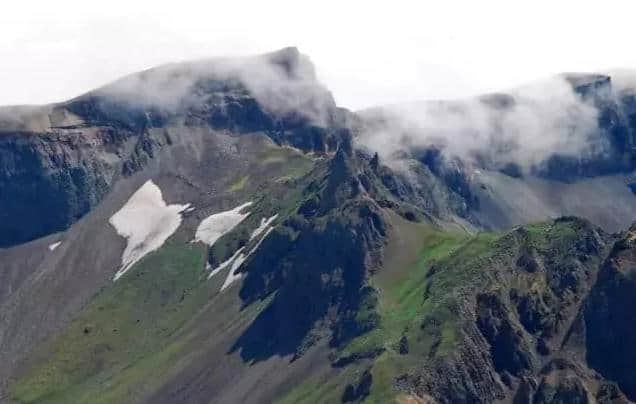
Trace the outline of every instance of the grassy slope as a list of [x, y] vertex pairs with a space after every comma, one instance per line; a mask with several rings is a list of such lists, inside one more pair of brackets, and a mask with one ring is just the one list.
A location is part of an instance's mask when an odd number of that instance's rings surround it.
[[[426, 224], [410, 223], [391, 213], [394, 230], [385, 255], [384, 267], [372, 278], [373, 285], [380, 290], [379, 309], [381, 320], [379, 327], [353, 340], [338, 352], [338, 358], [373, 356], [371, 371], [373, 382], [370, 393], [365, 402], [382, 403], [393, 401], [400, 392], [394, 389], [395, 376], [405, 373], [433, 355], [444, 355], [453, 350], [458, 326], [451, 312], [453, 301], [453, 291], [471, 277], [472, 262], [484, 256], [491, 248], [497, 236], [491, 234], [480, 234], [473, 236], [461, 231], [449, 231]], [[339, 402], [347, 384], [356, 382], [362, 372], [369, 364], [359, 360], [344, 368], [337, 378], [322, 377], [308, 380], [279, 402], [290, 403]], [[400, 341], [404, 335], [409, 342], [409, 355], [399, 354]], [[437, 269], [432, 277], [430, 270], [434, 265]]]
[[[105, 289], [55, 342], [50, 359], [35, 368], [12, 389], [15, 398], [22, 402], [127, 402], [161, 384], [163, 374], [175, 366], [187, 350], [188, 335], [180, 335], [181, 328], [216, 292], [201, 282], [205, 260], [205, 248], [171, 239], [163, 248], [144, 259], [120, 281]], [[336, 353], [341, 358], [356, 356], [375, 355], [371, 362], [358, 361], [352, 365], [317, 374], [284, 397], [280, 403], [338, 402], [347, 384], [356, 382], [363, 370], [371, 365], [373, 384], [366, 402], [375, 403], [391, 402], [400, 392], [394, 388], [394, 377], [417, 368], [422, 362], [451, 353], [454, 348], [459, 325], [452, 314], [457, 288], [474, 282], [482, 266], [479, 262], [502, 247], [500, 236], [486, 233], [471, 235], [458, 231], [448, 231], [428, 225], [411, 223], [392, 215], [394, 232], [387, 250], [384, 268], [373, 277], [372, 282], [380, 291], [379, 310], [381, 322], [379, 327], [355, 339]], [[566, 224], [539, 224], [526, 227], [538, 248], [559, 245], [559, 240], [575, 237], [577, 232]], [[400, 354], [400, 342], [405, 337], [408, 342], [409, 354]]]
[[[498, 277], [492, 278], [498, 267], [514, 255], [514, 244], [510, 243], [511, 234], [480, 233], [474, 236], [435, 229], [403, 222], [399, 231], [403, 233], [410, 231], [403, 226], [419, 228], [417, 242], [413, 247], [417, 254], [412, 265], [404, 265], [394, 258], [398, 255], [394, 252], [388, 260], [383, 273], [376, 276], [376, 283], [383, 292], [381, 302], [382, 327], [367, 335], [361, 337], [362, 341], [355, 341], [347, 349], [369, 350], [369, 345], [380, 345], [386, 349], [375, 361], [372, 368], [373, 382], [370, 394], [364, 402], [371, 403], [383, 403], [392, 401], [400, 392], [393, 387], [396, 376], [409, 373], [426, 361], [449, 354], [453, 351], [458, 339], [460, 325], [454, 312], [456, 294], [466, 287], [477, 287], [481, 290], [500, 286]], [[558, 220], [524, 226], [529, 236], [529, 243], [542, 253], [558, 262], [568, 256], [573, 245], [583, 233], [583, 221]], [[521, 270], [512, 279], [522, 291], [545, 286], [539, 274], [526, 274]], [[409, 346], [409, 354], [399, 355], [399, 339], [405, 335]], [[409, 269], [400, 273], [400, 265]]]
[[[256, 158], [253, 159], [252, 164], [246, 169], [247, 173], [241, 173], [235, 177], [234, 181], [230, 185], [227, 191], [231, 193], [237, 193], [246, 190], [254, 189], [248, 185], [255, 179], [249, 174], [256, 172], [261, 175], [264, 172], [270, 172], [275, 175], [276, 173], [283, 174], [273, 180], [277, 182], [281, 182], [293, 180], [303, 176], [313, 168], [314, 162], [311, 157], [295, 149], [286, 147], [280, 147], [272, 145], [266, 145]], [[259, 184], [250, 184], [255, 186]]]
[[206, 250], [200, 245], [180, 243], [172, 239], [158, 251], [150, 254], [133, 268], [119, 281], [107, 286], [57, 338], [50, 348], [51, 354], [46, 361], [34, 368], [12, 388], [12, 395], [18, 402], [81, 402], [104, 403], [129, 401], [131, 397], [144, 389], [142, 385], [157, 383], [164, 368], [178, 359], [179, 343], [173, 334], [209, 299], [210, 289], [202, 286], [201, 278], [205, 267]]
[[[117, 282], [107, 285], [81, 312], [70, 324], [45, 347], [37, 364], [11, 386], [11, 399], [23, 403], [39, 402], [54, 403], [83, 402], [99, 403], [134, 402], [158, 387], [169, 372], [179, 367], [179, 362], [187, 353], [193, 337], [185, 326], [218, 292], [218, 287], [212, 287], [204, 272], [207, 255], [207, 247], [187, 242], [191, 237], [180, 230], [161, 248], [145, 257]], [[280, 186], [309, 172], [314, 165], [312, 159], [292, 148], [265, 147], [244, 173], [239, 173], [239, 180], [226, 191], [240, 196], [255, 189], [249, 183], [249, 170], [267, 170], [275, 175], [271, 180]], [[273, 197], [262, 200], [252, 209], [254, 218], [243, 231], [250, 233], [263, 215], [270, 216], [274, 211], [289, 210], [288, 201]], [[285, 177], [277, 177], [274, 173], [285, 173]]]
[[[188, 350], [189, 335], [183, 335], [183, 325], [203, 307], [217, 291], [203, 282], [206, 253], [205, 247], [187, 243], [185, 236], [174, 236], [166, 245], [140, 262], [120, 281], [106, 287], [53, 343], [48, 357], [12, 386], [12, 395], [18, 402], [130, 402], [161, 385], [167, 371], [179, 366], [180, 360]], [[382, 268], [370, 281], [380, 291], [378, 310], [382, 320], [378, 328], [353, 340], [335, 354], [340, 358], [372, 355], [373, 359], [316, 375], [292, 391], [280, 402], [289, 403], [339, 402], [347, 384], [356, 382], [363, 370], [371, 365], [373, 382], [367, 402], [389, 402], [399, 394], [393, 385], [396, 375], [407, 373], [425, 361], [450, 353], [454, 350], [459, 325], [453, 312], [456, 291], [463, 285], [473, 283], [483, 266], [483, 260], [501, 247], [499, 235], [484, 233], [474, 235], [406, 221], [391, 213], [393, 231]], [[570, 225], [549, 223], [526, 226], [532, 240], [538, 249], [568, 244], [559, 242], [576, 236], [577, 232]], [[259, 164], [288, 164], [298, 170], [292, 177], [275, 180], [288, 182], [310, 170], [314, 163], [285, 149], [271, 148]], [[262, 200], [255, 209], [282, 213], [296, 206], [301, 195], [283, 200]], [[242, 192], [250, 179], [241, 175], [241, 186], [229, 192]], [[400, 340], [408, 340], [409, 354], [400, 354]]]
[[[422, 361], [445, 355], [454, 350], [459, 325], [452, 311], [455, 304], [455, 290], [470, 280], [478, 266], [472, 264], [488, 253], [496, 239], [496, 235], [483, 233], [472, 236], [461, 232], [447, 231], [429, 226], [397, 221], [399, 232], [416, 232], [413, 245], [402, 245], [397, 248], [416, 253], [413, 258], [405, 262], [394, 254], [388, 258], [382, 274], [375, 277], [375, 284], [382, 292], [380, 302], [381, 326], [368, 335], [361, 337], [363, 343], [354, 340], [347, 350], [363, 350], [374, 345], [383, 347], [384, 351], [375, 361], [372, 368], [373, 384], [366, 403], [383, 403], [393, 400], [400, 391], [394, 390], [394, 380], [397, 375], [405, 374], [421, 365]], [[400, 340], [408, 343], [408, 354], [400, 354]]]

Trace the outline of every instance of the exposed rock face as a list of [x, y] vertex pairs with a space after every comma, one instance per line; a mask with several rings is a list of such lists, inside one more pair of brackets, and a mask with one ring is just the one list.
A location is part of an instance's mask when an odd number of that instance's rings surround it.
[[521, 331], [513, 323], [505, 306], [497, 295], [479, 294], [477, 298], [477, 325], [491, 347], [491, 356], [495, 370], [500, 374], [505, 372], [518, 377], [533, 371], [532, 355]]
[[[296, 212], [267, 238], [247, 269], [247, 275], [240, 295], [247, 305], [257, 299], [264, 299], [275, 293], [273, 300], [266, 310], [237, 342], [235, 349], [241, 348], [243, 355], [253, 359], [253, 355], [270, 355], [269, 349], [281, 354], [301, 354], [317, 337], [309, 334], [318, 321], [325, 322], [331, 332], [331, 344], [338, 345], [375, 327], [378, 320], [375, 310], [377, 299], [375, 289], [368, 284], [370, 273], [381, 264], [381, 248], [387, 233], [387, 225], [381, 208], [364, 189], [357, 178], [359, 172], [370, 169], [365, 162], [361, 164], [352, 158], [350, 147], [345, 140], [333, 159], [307, 179], [307, 184], [302, 193], [303, 201]], [[266, 337], [272, 345], [265, 351], [259, 342]]]
[[46, 135], [0, 135], [0, 187], [3, 191], [0, 196], [0, 203], [3, 207], [0, 216], [3, 226], [0, 236], [0, 246], [6, 246], [20, 243], [64, 229], [95, 206], [107, 192], [115, 174], [118, 157], [112, 153], [110, 159], [104, 149], [112, 139], [95, 132], [90, 137], [85, 135], [69, 136], [52, 134]]
[[414, 389], [419, 397], [432, 397], [437, 403], [452, 403], [457, 402], [462, 403], [491, 402], [505, 397], [505, 390], [492, 366], [488, 356], [484, 354], [484, 350], [488, 348], [479, 339], [479, 334], [473, 334], [474, 340], [467, 341], [459, 346], [456, 353], [449, 359], [434, 362], [430, 365], [423, 366], [423, 372], [413, 381]]
[[620, 240], [615, 245], [612, 252], [599, 273], [599, 278], [588, 299], [582, 313], [585, 325], [585, 339], [588, 364], [606, 378], [617, 382], [621, 390], [632, 400], [636, 400], [636, 371], [634, 364], [636, 360], [635, 337], [633, 330], [633, 320], [636, 315], [635, 305], [636, 301], [634, 277], [636, 273], [636, 240], [633, 235], [636, 228], [633, 228]]
[[[593, 402], [595, 398], [613, 396], [619, 403], [623, 393], [632, 400], [634, 361], [631, 355], [631, 303], [627, 274], [634, 258], [633, 234], [629, 232], [615, 239], [586, 222], [575, 218], [562, 218], [546, 226], [517, 229], [500, 239], [479, 270], [481, 281], [475, 279], [455, 293], [461, 296], [459, 312], [463, 323], [462, 337], [455, 354], [433, 365], [412, 382], [421, 396], [431, 395], [441, 402], [489, 402], [515, 396], [514, 403], [538, 403]], [[610, 383], [597, 388], [599, 378], [592, 369], [597, 371]], [[616, 382], [620, 390], [610, 388], [612, 382]], [[583, 357], [573, 352], [588, 352]], [[530, 260], [532, 271], [526, 271]], [[520, 260], [525, 264], [520, 267], [516, 265]]]
[[540, 385], [537, 392], [534, 397], [534, 403], [540, 404], [555, 403], [589, 403], [590, 399], [586, 390], [582, 383], [578, 378], [567, 377], [560, 380], [555, 384], [548, 382], [545, 379]]
[[359, 381], [356, 386], [352, 385], [353, 384], [348, 385], [342, 398], [342, 403], [356, 402], [360, 402], [369, 395], [370, 388], [373, 380], [371, 373], [367, 369], [362, 375]]

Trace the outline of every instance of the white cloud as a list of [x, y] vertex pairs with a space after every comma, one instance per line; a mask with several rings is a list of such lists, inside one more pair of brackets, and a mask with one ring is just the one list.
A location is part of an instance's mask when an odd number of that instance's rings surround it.
[[460, 97], [505, 88], [563, 71], [595, 71], [636, 66], [636, 54], [631, 52], [632, 20], [636, 5], [630, 0], [619, 0], [600, 5], [596, 2], [567, 0], [558, 2], [543, 0], [523, 4], [498, 0], [483, 2], [453, 0], [444, 2], [417, 2], [398, 0], [390, 3], [362, 1], [339, 2], [330, 0], [312, 6], [291, 0], [214, 2], [185, 0], [176, 4], [144, 0], [134, 2], [119, 0], [110, 1], [107, 7], [79, 0], [27, 1], [6, 3], [0, 18], [0, 57], [2, 63], [0, 104], [39, 103], [64, 100], [130, 73], [164, 63], [218, 56], [233, 56], [265, 52], [292, 45], [297, 46], [317, 64], [319, 76], [333, 92], [339, 104], [355, 109], [382, 104], [422, 99]]
[[[213, 80], [224, 84], [239, 82], [258, 102], [265, 110], [278, 116], [293, 114], [300, 114], [318, 124], [324, 124], [333, 103], [331, 95], [316, 79], [314, 68], [308, 58], [291, 47], [277, 52], [249, 57], [227, 57], [211, 58], [183, 63], [168, 64], [125, 77], [96, 91], [124, 102], [129, 101], [136, 105], [155, 106], [168, 111], [175, 111], [181, 108], [198, 107], [207, 103], [210, 97], [217, 106], [221, 104], [215, 91], [199, 91], [197, 85]], [[231, 85], [229, 90], [222, 90], [226, 92], [234, 91], [237, 98], [242, 97], [241, 91]]]
[[[577, 95], [561, 75], [511, 91], [512, 96], [505, 96], [489, 103], [476, 98], [449, 102], [424, 102], [393, 106], [383, 109], [387, 119], [368, 127], [357, 140], [379, 154], [386, 163], [395, 163], [414, 150], [435, 147], [450, 157], [460, 158], [465, 163], [479, 165], [486, 162], [491, 168], [500, 168], [509, 163], [515, 163], [525, 170], [538, 165], [554, 153], [572, 156], [583, 156], [604, 151], [607, 146], [599, 135], [597, 109]], [[377, 110], [370, 110], [370, 118], [378, 118]], [[506, 106], [494, 106], [497, 102], [510, 103]]]

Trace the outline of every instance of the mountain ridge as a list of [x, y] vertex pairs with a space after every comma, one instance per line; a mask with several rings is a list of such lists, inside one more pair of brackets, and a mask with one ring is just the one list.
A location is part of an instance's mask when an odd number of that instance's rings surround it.
[[[0, 231], [0, 346], [0, 399], [12, 402], [355, 402], [545, 402], [635, 399], [629, 362], [622, 361], [616, 341], [629, 334], [632, 258], [636, 196], [628, 186], [634, 181], [634, 106], [607, 89], [609, 76], [577, 76], [574, 89], [558, 87], [564, 104], [583, 112], [595, 139], [607, 140], [610, 152], [583, 160], [566, 153], [536, 171], [504, 166], [433, 141], [425, 127], [339, 109], [326, 89], [318, 83], [307, 58], [292, 47], [230, 64], [211, 76], [170, 66], [123, 79], [117, 92], [106, 87], [52, 107], [46, 131], [17, 131], [10, 125], [0, 137], [0, 198], [3, 227]], [[179, 224], [155, 250], [147, 251], [120, 277], [113, 278], [125, 263], [126, 240], [111, 221], [137, 191], [150, 183], [157, 187], [163, 206], [179, 206]], [[514, 95], [484, 96], [476, 102], [497, 122], [524, 99]], [[225, 223], [210, 245], [196, 238], [200, 225], [215, 215], [230, 215], [240, 206], [241, 221]], [[530, 98], [530, 116], [544, 110], [542, 98]], [[368, 139], [384, 132], [386, 142], [378, 147]], [[466, 108], [459, 102], [450, 109], [453, 114]], [[144, 242], [150, 244], [156, 235], [150, 230]], [[150, 83], [160, 91], [138, 90]], [[612, 322], [613, 312], [625, 320]]]

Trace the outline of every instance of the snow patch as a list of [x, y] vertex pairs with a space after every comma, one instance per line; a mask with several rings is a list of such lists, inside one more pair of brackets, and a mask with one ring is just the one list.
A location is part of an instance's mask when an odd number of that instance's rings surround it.
[[61, 246], [62, 241], [58, 241], [58, 242], [53, 243], [48, 246], [48, 248], [50, 251], [54, 251], [60, 244]]
[[163, 199], [161, 189], [150, 179], [132, 195], [123, 207], [110, 218], [109, 222], [116, 230], [119, 235], [127, 239], [127, 245], [122, 256], [122, 266], [115, 275], [113, 281], [117, 280], [145, 255], [160, 248], [163, 244], [177, 229], [180, 225], [182, 220], [181, 213], [188, 208], [190, 204], [182, 205], [176, 204], [168, 206]]
[[[212, 270], [208, 276], [208, 279], [212, 278], [215, 275], [224, 269], [228, 266], [241, 254], [244, 249], [244, 247], [242, 247], [237, 250], [235, 254], [227, 260], [220, 264], [219, 266]], [[209, 262], [206, 267], [207, 268], [209, 268]]]
[[254, 239], [264, 232], [278, 216], [278, 214], [275, 215], [269, 218], [262, 218], [261, 221], [260, 226], [256, 229], [253, 232], [250, 238], [250, 241]]
[[252, 202], [248, 202], [231, 210], [226, 211], [214, 214], [208, 217], [201, 222], [197, 229], [194, 240], [195, 242], [199, 241], [211, 246], [221, 237], [230, 231], [250, 214], [250, 212], [245, 213], [241, 213], [241, 211], [252, 204]]
[[221, 288], [221, 291], [225, 290], [228, 287], [235, 281], [241, 278], [243, 274], [237, 272], [241, 266], [247, 259], [252, 254], [257, 250], [262, 242], [269, 234], [274, 228], [273, 227], [269, 227], [263, 236], [252, 249], [248, 254], [243, 254], [242, 251], [245, 247], [241, 247], [229, 261], [233, 261], [232, 266], [224, 283]]
[[[250, 212], [240, 213], [246, 208], [250, 206], [253, 202], [248, 202], [231, 210], [214, 214], [203, 220], [199, 226], [196, 232], [194, 241], [200, 241], [211, 246], [221, 237], [229, 232], [251, 214]], [[222, 291], [229, 287], [233, 282], [241, 278], [244, 275], [238, 272], [243, 263], [257, 250], [262, 242], [274, 228], [270, 225], [278, 216], [278, 214], [268, 218], [262, 218], [259, 226], [251, 234], [250, 241], [255, 239], [260, 236], [261, 238], [248, 253], [245, 253], [245, 246], [240, 248], [228, 259], [209, 272], [208, 280], [225, 269], [230, 268], [227, 276], [221, 288]], [[205, 269], [209, 269], [209, 264], [207, 264]]]
[[250, 254], [246, 255], [242, 253], [232, 262], [232, 266], [228, 274], [224, 283], [221, 288], [221, 292], [231, 285], [235, 281], [241, 278], [242, 274], [237, 272], [237, 271], [245, 261]]

